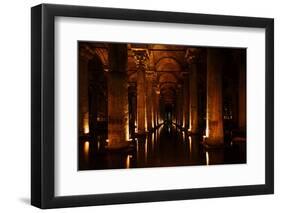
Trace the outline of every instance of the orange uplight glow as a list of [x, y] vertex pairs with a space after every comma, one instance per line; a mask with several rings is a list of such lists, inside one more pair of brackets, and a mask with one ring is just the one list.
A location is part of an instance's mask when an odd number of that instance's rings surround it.
[[83, 128], [84, 134], [89, 134], [89, 123], [88, 114], [85, 114], [83, 121]]
[[83, 146], [83, 150], [86, 163], [87, 162], [88, 164], [89, 157], [89, 153], [90, 145], [89, 141], [85, 141]]
[[86, 141], [84, 144], [84, 151], [85, 155], [88, 155], [89, 151], [89, 144], [90, 146], [89, 141]]
[[129, 128], [128, 124], [126, 124], [125, 129], [126, 135], [125, 136], [125, 140], [128, 141], [130, 140]]

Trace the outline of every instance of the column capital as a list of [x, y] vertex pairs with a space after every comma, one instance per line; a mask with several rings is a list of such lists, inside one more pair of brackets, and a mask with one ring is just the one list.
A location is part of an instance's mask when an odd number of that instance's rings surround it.
[[133, 54], [137, 68], [137, 69], [146, 70], [148, 68], [148, 64], [149, 54], [147, 49], [143, 49], [136, 48], [132, 49], [133, 53]]

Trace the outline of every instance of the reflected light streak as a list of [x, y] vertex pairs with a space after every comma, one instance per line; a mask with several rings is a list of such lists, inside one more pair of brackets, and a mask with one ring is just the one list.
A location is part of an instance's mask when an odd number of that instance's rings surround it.
[[87, 154], [89, 153], [89, 144], [90, 146], [89, 141], [86, 141], [84, 144], [84, 153]]
[[206, 165], [209, 165], [209, 154], [210, 153], [206, 152]]
[[139, 151], [139, 144], [137, 139], [135, 139], [136, 143], [136, 148], [137, 158], [139, 155], [138, 156]]
[[126, 162], [126, 168], [130, 168], [130, 160], [132, 157], [132, 155], [127, 155]]
[[145, 143], [145, 163], [147, 163], [147, 159], [148, 149], [148, 139], [146, 136]]
[[152, 146], [152, 154], [154, 150], [154, 139], [156, 138], [154, 138], [156, 134], [153, 132], [151, 138], [152, 136], [151, 140]]
[[83, 148], [84, 156], [85, 156], [85, 160], [88, 161], [89, 155], [90, 144], [89, 141], [85, 141]]
[[189, 145], [189, 151], [191, 154], [192, 150], [192, 140], [191, 136], [188, 137]]
[[97, 144], [97, 148], [99, 151], [100, 147], [100, 142], [98, 140]]

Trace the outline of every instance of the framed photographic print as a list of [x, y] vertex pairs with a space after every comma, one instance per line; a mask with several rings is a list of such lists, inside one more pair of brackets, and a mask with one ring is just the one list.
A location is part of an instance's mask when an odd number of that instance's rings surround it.
[[32, 61], [31, 65], [32, 87], [31, 194], [31, 204], [41, 208], [52, 208], [190, 199], [267, 194], [274, 192], [274, 20], [269, 18], [261, 18], [170, 12], [43, 4], [31, 8], [31, 17]]

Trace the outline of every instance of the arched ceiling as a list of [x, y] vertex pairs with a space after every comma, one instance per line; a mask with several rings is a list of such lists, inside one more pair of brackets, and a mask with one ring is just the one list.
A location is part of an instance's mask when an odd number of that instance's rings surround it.
[[182, 70], [181, 65], [177, 62], [175, 58], [169, 57], [164, 57], [159, 60], [155, 66], [156, 71], [160, 71], [158, 72], [165, 71], [163, 72], [167, 71], [171, 71], [178, 72]]
[[[177, 86], [183, 81], [182, 76], [183, 78], [182, 72], [186, 72], [188, 67], [188, 59], [192, 59], [193, 53], [196, 53], [197, 48], [191, 48], [187, 46], [173, 45], [151, 44], [128, 44], [127, 46], [128, 50], [127, 55], [128, 55], [127, 66], [128, 82], [136, 86], [138, 74], [138, 68], [140, 63], [139, 58], [135, 55], [140, 53], [145, 55], [145, 57], [141, 58], [141, 63], [143, 68], [148, 71], [149, 75], [153, 74], [153, 83], [156, 87], [160, 89], [160, 96], [163, 101], [168, 104], [175, 103], [175, 95], [177, 90]], [[83, 48], [82, 52], [86, 58], [90, 58], [94, 55], [97, 55], [100, 59], [103, 65], [105, 72], [108, 67], [109, 62], [108, 55], [109, 43], [80, 42], [79, 48]]]

